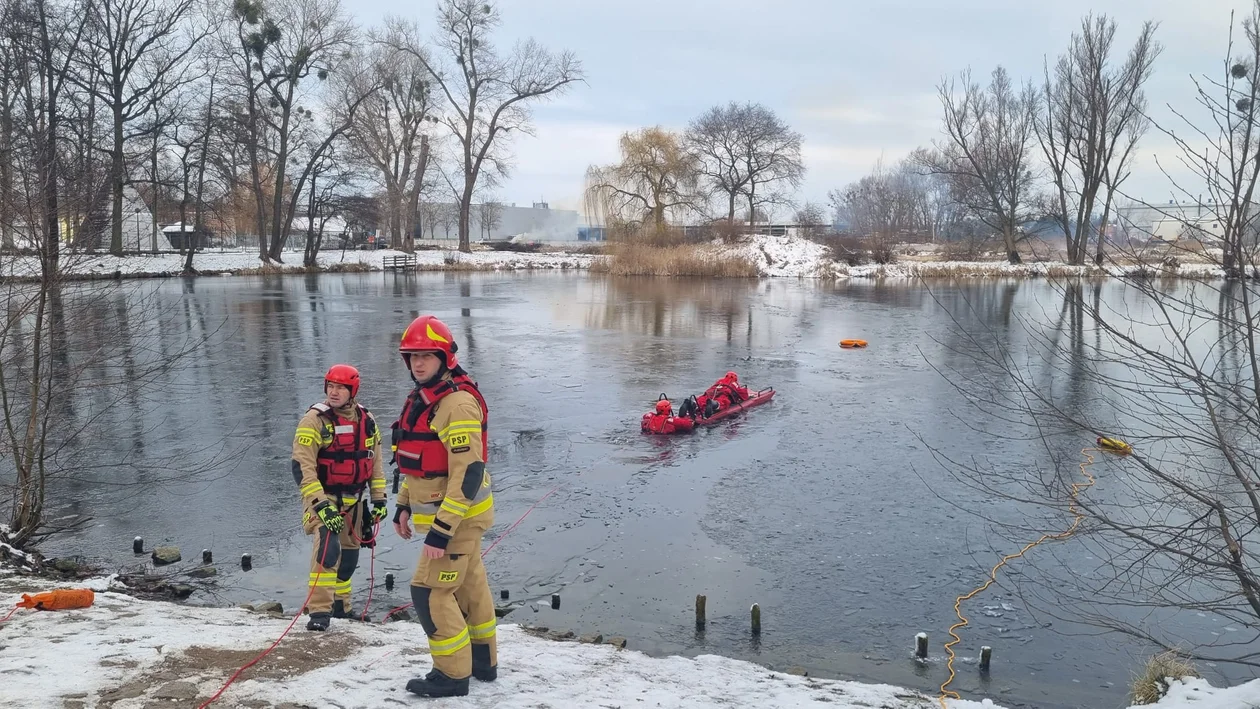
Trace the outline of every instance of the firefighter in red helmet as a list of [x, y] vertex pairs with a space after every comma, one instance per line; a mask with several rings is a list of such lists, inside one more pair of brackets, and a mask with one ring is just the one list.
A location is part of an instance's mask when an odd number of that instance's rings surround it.
[[[338, 363], [329, 369], [324, 378], [325, 400], [310, 407], [298, 424], [292, 449], [292, 474], [299, 487], [304, 510], [303, 527], [306, 534], [316, 536], [308, 585], [313, 589], [306, 608], [309, 615], [307, 630], [326, 631], [332, 618], [353, 617], [351, 605], [351, 578], [357, 566], [361, 543], [372, 543], [371, 528], [386, 516], [386, 482], [380, 448], [382, 434], [370, 412], [356, 401], [360, 380], [359, 372], [352, 366]], [[370, 510], [364, 496], [366, 491], [370, 496]]]
[[496, 614], [481, 554], [482, 537], [494, 522], [490, 475], [486, 470], [488, 408], [476, 384], [458, 363], [456, 342], [449, 328], [434, 316], [417, 317], [404, 332], [398, 349], [415, 385], [393, 427], [394, 463], [405, 478], [396, 497], [395, 530], [404, 539], [423, 534], [423, 551], [410, 585], [413, 604], [429, 642], [433, 668], [426, 676], [409, 680], [407, 690], [425, 697], [467, 696], [470, 677], [489, 682], [497, 678]]

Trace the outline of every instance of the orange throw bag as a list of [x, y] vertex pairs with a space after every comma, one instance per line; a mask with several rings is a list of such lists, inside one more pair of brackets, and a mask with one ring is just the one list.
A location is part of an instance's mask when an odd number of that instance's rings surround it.
[[22, 601], [17, 604], [19, 608], [28, 608], [40, 610], [63, 610], [90, 607], [94, 601], [94, 592], [89, 589], [60, 589], [52, 591], [41, 593], [35, 595], [23, 594]]

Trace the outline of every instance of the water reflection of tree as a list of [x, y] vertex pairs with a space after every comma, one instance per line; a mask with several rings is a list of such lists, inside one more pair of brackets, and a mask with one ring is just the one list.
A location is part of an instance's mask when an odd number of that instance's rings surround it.
[[[89, 480], [99, 493], [101, 484], [114, 491], [147, 476], [146, 484], [165, 482], [205, 471], [204, 459], [194, 469], [189, 458], [163, 459], [144, 455], [144, 444], [161, 426], [142, 424], [145, 409], [178, 391], [172, 384], [202, 341], [188, 337], [181, 347], [163, 348], [160, 324], [178, 305], [160, 299], [152, 282], [120, 284], [67, 284], [56, 274], [39, 284], [8, 284], [0, 293], [0, 306], [5, 316], [0, 328], [0, 408], [4, 425], [4, 461], [0, 470], [0, 489], [12, 502], [10, 542], [31, 545], [85, 523], [83, 494]], [[50, 519], [51, 512], [70, 513], [69, 517]]]
[[609, 277], [593, 282], [604, 290], [603, 297], [595, 299], [586, 311], [585, 324], [588, 328], [620, 330], [659, 337], [673, 336], [723, 339], [731, 343], [739, 336], [750, 338], [754, 327], [748, 302], [755, 291], [755, 283], [739, 280]]
[[[959, 327], [954, 352], [981, 366], [946, 370], [951, 383], [981, 411], [996, 418], [999, 426], [978, 423], [997, 440], [1033, 440], [1046, 450], [1051, 468], [981, 458], [961, 462], [936, 453], [958, 482], [1030, 510], [1025, 519], [997, 526], [1013, 545], [1064, 529], [1071, 523], [1071, 484], [1080, 481], [1081, 448], [1093, 446], [1096, 436], [1118, 436], [1134, 445], [1131, 457], [1104, 457], [1092, 470], [1100, 482], [1078, 497], [1085, 520], [1073, 546], [1034, 551], [1023, 563], [1036, 571], [1020, 573], [1019, 589], [1030, 604], [1057, 618], [1079, 621], [1214, 661], [1260, 666], [1260, 652], [1252, 645], [1260, 636], [1260, 577], [1255, 549], [1260, 530], [1260, 358], [1255, 337], [1257, 287], [1247, 282], [1177, 284], [1136, 278], [1114, 287], [1073, 281], [1053, 284], [1063, 300], [1057, 315], [1032, 313], [1019, 318], [1025, 338], [1017, 341], [990, 328]], [[1166, 621], [1189, 610], [1244, 629], [1236, 633], [1197, 638], [1192, 651]]]

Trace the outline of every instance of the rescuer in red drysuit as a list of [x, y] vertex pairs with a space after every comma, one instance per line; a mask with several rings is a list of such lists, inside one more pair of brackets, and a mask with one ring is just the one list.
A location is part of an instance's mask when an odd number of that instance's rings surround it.
[[720, 378], [700, 396], [695, 398], [694, 403], [690, 400], [684, 403], [679, 412], [685, 414], [701, 415], [706, 418], [737, 403], [747, 400], [750, 395], [748, 388], [739, 384], [738, 375], [732, 371], [728, 371], [724, 376]]
[[663, 434], [669, 434], [691, 430], [694, 425], [692, 419], [680, 416], [674, 417], [671, 402], [663, 396], [656, 403], [654, 411], [644, 414], [641, 423], [641, 429], [642, 433]]

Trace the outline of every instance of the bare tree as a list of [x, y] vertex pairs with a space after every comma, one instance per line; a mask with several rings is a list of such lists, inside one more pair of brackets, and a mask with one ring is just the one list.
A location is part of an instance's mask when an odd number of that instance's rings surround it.
[[439, 31], [434, 43], [442, 62], [417, 49], [422, 46], [415, 27], [398, 18], [389, 20], [384, 42], [395, 49], [415, 55], [434, 77], [447, 102], [449, 112], [442, 117], [461, 147], [462, 188], [458, 193], [460, 251], [469, 252], [470, 207], [480, 179], [492, 186], [495, 178], [507, 174], [508, 162], [501, 145], [504, 136], [513, 132], [531, 134], [529, 103], [563, 91], [572, 83], [583, 80], [581, 64], [571, 52], [554, 54], [532, 40], [517, 44], [507, 57], [498, 56], [489, 38], [501, 21], [496, 6], [488, 0], [442, 0], [438, 9]]
[[915, 172], [923, 193], [922, 207], [925, 211], [925, 218], [930, 227], [931, 241], [950, 240], [960, 236], [963, 230], [969, 235], [975, 230], [962, 228], [968, 217], [967, 210], [954, 193], [954, 181], [947, 176], [927, 171], [923, 166], [937, 163], [940, 158], [928, 150], [920, 148], [912, 153], [907, 160], [908, 169]]
[[[1064, 530], [1078, 513], [1083, 517], [1074, 543], [1092, 560], [1088, 569], [1066, 563], [1061, 555], [1039, 550], [1022, 569], [1017, 587], [1029, 604], [1056, 617], [1091, 624], [1211, 661], [1260, 666], [1255, 644], [1260, 637], [1260, 566], [1254, 542], [1260, 522], [1260, 415], [1255, 404], [1260, 398], [1260, 360], [1254, 333], [1255, 293], [1238, 281], [1190, 282], [1171, 288], [1155, 279], [1133, 279], [1122, 297], [1109, 299], [1078, 280], [1054, 284], [1064, 303], [1059, 313], [1034, 311], [1018, 320], [1019, 338], [975, 327], [952, 328], [951, 362], [964, 358], [969, 365], [940, 370], [956, 389], [970, 400], [991, 424], [971, 424], [998, 439], [1035, 440], [1051, 458], [1045, 467], [937, 457], [963, 483], [993, 499], [1017, 503], [1031, 512], [1015, 526], [999, 526], [1015, 540], [1032, 541], [1038, 533]], [[1185, 648], [1182, 634], [1168, 625], [1143, 620], [1184, 609], [1242, 630]], [[1093, 486], [1077, 467], [1099, 436], [1118, 438], [1132, 445], [1132, 454], [1116, 459], [1094, 451]]]
[[685, 148], [680, 136], [656, 127], [623, 134], [620, 140], [621, 160], [614, 165], [588, 167], [586, 182], [587, 214], [602, 216], [606, 224], [647, 225], [658, 234], [663, 232], [670, 216], [698, 210], [703, 202], [697, 156]]
[[925, 166], [932, 172], [950, 177], [954, 195], [978, 219], [1002, 236], [1009, 261], [1014, 264], [1021, 261], [1016, 247], [1021, 223], [1027, 221], [1034, 180], [1030, 153], [1038, 101], [1036, 90], [1029, 84], [1021, 89], [1016, 89], [1003, 67], [993, 71], [990, 85], [986, 89], [972, 81], [970, 71], [962, 72], [960, 88], [952, 79], [942, 83], [938, 89], [944, 112], [943, 128], [946, 138], [935, 152], [922, 154], [932, 160]]
[[907, 161], [892, 169], [885, 168], [880, 162], [871, 174], [839, 191], [834, 190], [828, 195], [835, 209], [849, 225], [849, 231], [859, 236], [868, 237], [881, 244], [929, 232], [932, 227], [928, 188], [928, 183], [913, 164]]
[[56, 3], [45, 0], [28, 0], [4, 5], [0, 10], [6, 88], [11, 103], [8, 109], [21, 117], [6, 128], [6, 153], [18, 163], [4, 194], [6, 228], [39, 253], [39, 266], [33, 286], [8, 281], [0, 293], [0, 409], [0, 458], [13, 472], [13, 484], [4, 490], [11, 504], [8, 526], [0, 538], [19, 548], [37, 541], [49, 531], [46, 516], [46, 487], [59, 439], [75, 432], [65, 430], [57, 414], [77, 380], [60, 365], [67, 332], [64, 324], [65, 302], [62, 291], [61, 217], [66, 206], [59, 198], [67, 183], [60, 169], [67, 156], [59, 153], [58, 146], [66, 98], [80, 80], [78, 58], [85, 48], [86, 12], [78, 3]]
[[723, 194], [727, 199], [727, 224], [734, 225], [736, 217], [736, 202], [747, 184], [749, 178], [744, 168], [743, 145], [740, 134], [742, 119], [747, 111], [732, 101], [728, 106], [715, 106], [691, 122], [685, 134], [686, 146], [697, 155], [699, 171], [715, 192]]
[[347, 160], [338, 155], [336, 148], [341, 142], [329, 149], [320, 151], [316, 147], [316, 154], [310, 170], [310, 187], [306, 190], [307, 206], [307, 224], [306, 243], [303, 263], [308, 268], [316, 268], [319, 251], [323, 245], [324, 232], [329, 221], [340, 214], [342, 192], [353, 183], [357, 176]]
[[[318, 117], [308, 108], [300, 132], [295, 134], [295, 149], [292, 156], [299, 160], [294, 167], [301, 168], [290, 188], [291, 192], [287, 209], [279, 218], [287, 236], [304, 190], [320, 169], [326, 176], [336, 174], [333, 184], [337, 190], [350, 179], [348, 171], [338, 169], [326, 159], [335, 148], [344, 141], [354, 126], [357, 114], [361, 107], [376, 94], [380, 87], [370, 69], [359, 63], [346, 62], [325, 95], [326, 101]], [[309, 268], [314, 267], [318, 248], [313, 248], [307, 247], [304, 264]], [[319, 198], [309, 194], [308, 198], [313, 210]], [[273, 241], [273, 251], [279, 251]]]
[[[1112, 65], [1116, 23], [1105, 16], [1083, 18], [1081, 32], [1073, 35], [1068, 53], [1059, 58], [1052, 77], [1048, 64], [1045, 70], [1045, 82], [1042, 94], [1044, 109], [1036, 121], [1037, 135], [1046, 158], [1057, 198], [1052, 213], [1065, 234], [1069, 264], [1083, 264], [1091, 234], [1097, 241], [1096, 263], [1101, 264], [1105, 232], [1116, 190], [1125, 180], [1136, 145], [1148, 127], [1144, 87], [1162, 47], [1152, 39], [1157, 25], [1147, 21], [1124, 62], [1118, 68]], [[1097, 232], [1092, 228], [1101, 204], [1101, 219]]]
[[[267, 5], [251, 0], [233, 0], [234, 21], [220, 43], [233, 68], [232, 77], [244, 112], [239, 117], [247, 143], [251, 167], [251, 184], [257, 206], [257, 227], [260, 237], [260, 259], [279, 263], [296, 203], [300, 203], [302, 180], [290, 176], [290, 169], [302, 170], [301, 166], [291, 166], [292, 152], [298, 138], [315, 118], [310, 106], [320, 101], [329, 90], [324, 84], [348, 62], [353, 64], [357, 29], [344, 13], [338, 0], [281, 0]], [[348, 126], [337, 131], [339, 136], [349, 130]]]
[[420, 235], [422, 239], [426, 228], [429, 234], [429, 238], [433, 239], [437, 238], [436, 228], [442, 217], [441, 214], [445, 205], [440, 203], [426, 200], [419, 203], [418, 214], [421, 224]]
[[[263, 17], [262, 3], [251, 0], [232, 0], [232, 22], [219, 34], [217, 52], [223, 65], [231, 67], [226, 76], [237, 94], [226, 104], [233, 108], [230, 130], [225, 130], [223, 135], [235, 137], [244, 147], [249, 167], [249, 190], [253, 197], [254, 231], [258, 237], [260, 258], [265, 262], [270, 259], [267, 240], [269, 217], [268, 184], [275, 186], [269, 175], [275, 163], [269, 159], [271, 135], [268, 127], [273, 110], [264, 88], [266, 76], [262, 62], [269, 46], [279, 41], [281, 30], [274, 20]], [[238, 162], [216, 161], [224, 173], [231, 173], [230, 178], [239, 185]]]
[[[300, 101], [315, 99], [307, 90], [307, 79], [314, 76], [321, 82], [327, 81], [339, 62], [348, 59], [356, 34], [355, 25], [344, 15], [338, 0], [290, 0], [277, 6], [274, 18], [279, 31], [277, 41], [264, 44], [261, 60], [263, 83], [275, 112], [270, 128], [275, 131], [277, 144], [271, 216], [271, 241], [268, 253], [269, 260], [281, 262], [281, 254], [306, 175], [301, 175], [292, 188], [287, 211], [284, 202], [285, 192], [288, 187], [288, 163], [296, 132], [307, 127], [315, 118], [309, 107], [304, 109]], [[330, 144], [351, 128], [354, 110], [338, 117], [338, 124], [331, 129], [325, 142]], [[356, 111], [359, 103], [352, 104]]]
[[485, 200], [479, 205], [478, 212], [478, 221], [481, 233], [483, 233], [485, 238], [489, 239], [494, 229], [498, 227], [502, 220], [503, 208], [502, 203], [495, 200]]
[[150, 200], [150, 250], [155, 253], [159, 251], [160, 221], [160, 208], [164, 188], [171, 187], [170, 183], [162, 179], [162, 175], [159, 169], [161, 158], [170, 142], [170, 129], [181, 119], [186, 107], [186, 97], [177, 92], [169, 95], [162, 101], [155, 102], [145, 121], [149, 122], [144, 131], [148, 136], [149, 180]]
[[457, 227], [459, 220], [459, 209], [457, 205], [443, 202], [435, 204], [436, 224], [440, 224], [443, 228], [443, 232], [444, 238], [449, 239], [451, 236], [451, 231], [452, 227]]
[[750, 216], [760, 208], [769, 212], [775, 207], [790, 204], [790, 191], [794, 191], [800, 186], [805, 170], [801, 152], [802, 136], [793, 130], [769, 109], [759, 105], [744, 107], [745, 116], [741, 121], [744, 125], [741, 135], [741, 154], [747, 180], [740, 193], [747, 199]]
[[[425, 64], [418, 59], [427, 50], [422, 46], [413, 46], [406, 52], [378, 43], [371, 52], [370, 59], [375, 80], [382, 88], [370, 98], [359, 112], [351, 136], [353, 147], [371, 165], [385, 194], [387, 205], [386, 221], [389, 229], [391, 246], [408, 251], [414, 250], [413, 230], [419, 216], [419, 202], [431, 158], [429, 131], [439, 119], [432, 113], [432, 77]], [[400, 35], [395, 38], [401, 42], [412, 41], [412, 36]]]
[[[1252, 14], [1242, 21], [1242, 43], [1237, 47], [1232, 21], [1224, 75], [1220, 77], [1194, 77], [1197, 104], [1206, 112], [1198, 123], [1187, 115], [1188, 111], [1168, 106], [1185, 132], [1156, 123], [1156, 128], [1177, 144], [1177, 160], [1193, 179], [1189, 181], [1174, 177], [1157, 157], [1160, 168], [1171, 184], [1173, 194], [1178, 197], [1175, 205], [1144, 204], [1175, 223], [1181, 223], [1188, 232], [1200, 231], [1199, 226], [1206, 222], [1220, 224], [1223, 252], [1220, 264], [1228, 278], [1241, 278], [1255, 275], [1260, 211], [1256, 204], [1256, 191], [1260, 181], [1260, 15], [1260, 1], [1253, 1]], [[1205, 186], [1208, 198], [1205, 205], [1202, 195]]]
[[[205, 229], [204, 216], [204, 201], [205, 179], [212, 135], [215, 129], [214, 112], [216, 89], [214, 78], [210, 77], [206, 80], [193, 85], [189, 97], [188, 106], [180, 112], [171, 129], [171, 142], [178, 152], [179, 160], [179, 215], [182, 240], [180, 248], [185, 257], [183, 273], [194, 274], [193, 262], [199, 241], [204, 237]], [[194, 213], [192, 232], [189, 231], [189, 211], [191, 207]], [[205, 96], [201, 101], [194, 101], [193, 95]]]
[[818, 203], [807, 201], [795, 211], [794, 220], [801, 230], [803, 236], [810, 238], [823, 234], [830, 229], [830, 224], [824, 207]]
[[134, 138], [144, 137], [144, 130], [129, 133], [128, 127], [153, 110], [154, 106], [186, 81], [190, 65], [187, 59], [207, 30], [192, 28], [191, 22], [196, 0], [105, 0], [86, 4], [92, 27], [87, 36], [99, 60], [91, 63], [87, 68], [96, 72], [96, 79], [87, 84], [105, 104], [112, 116], [112, 141], [110, 151], [110, 171], [112, 199], [111, 236], [110, 253], [122, 255], [123, 189], [126, 184], [127, 143]]

